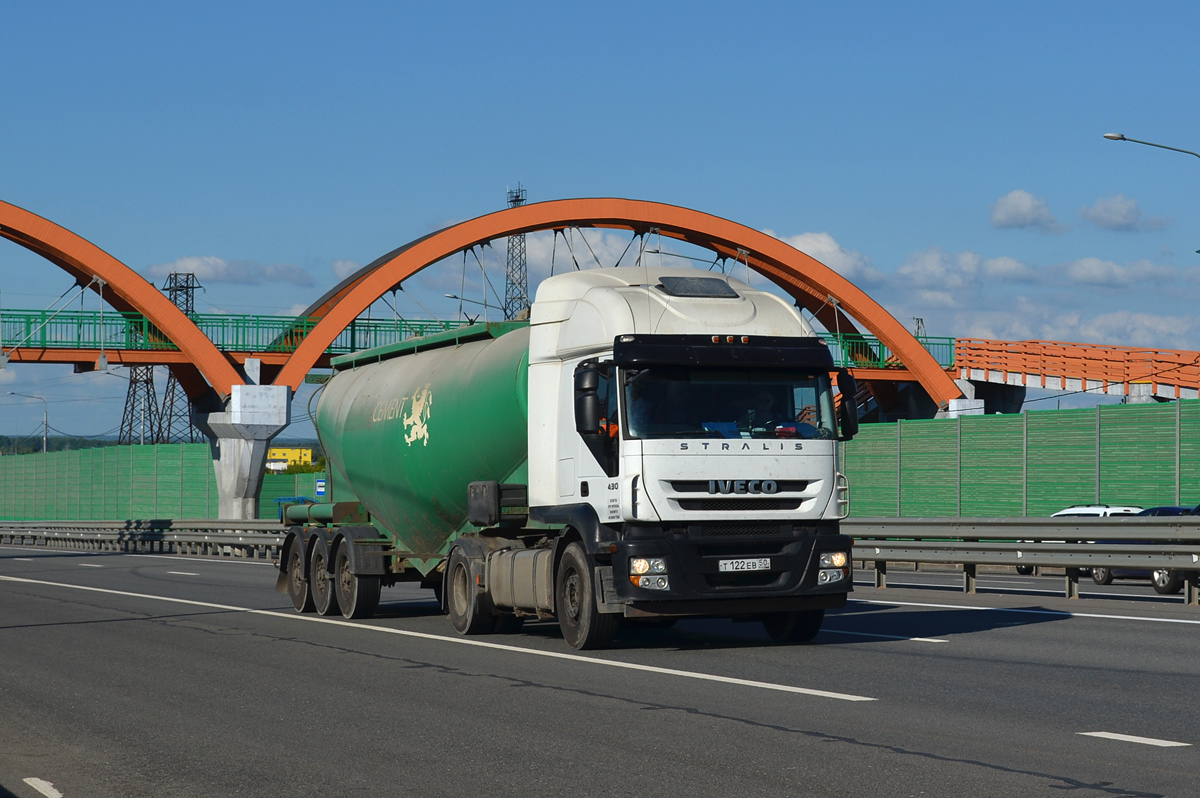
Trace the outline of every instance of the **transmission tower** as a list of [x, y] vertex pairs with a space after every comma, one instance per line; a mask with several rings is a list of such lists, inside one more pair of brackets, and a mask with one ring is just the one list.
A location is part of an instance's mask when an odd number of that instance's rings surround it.
[[158, 442], [159, 415], [154, 387], [153, 366], [134, 366], [129, 368], [129, 381], [126, 402], [119, 435], [119, 444], [141, 444]]
[[[162, 402], [157, 440], [164, 443], [190, 443], [203, 441], [202, 433], [191, 423], [189, 403], [187, 396], [173, 373], [169, 373]], [[162, 290], [185, 315], [191, 316], [195, 312], [194, 301], [196, 289], [202, 287], [193, 273], [173, 273], [168, 276]]]
[[[505, 320], [512, 320], [530, 307], [528, 292], [528, 279], [526, 253], [526, 242], [524, 233], [508, 237], [504, 310]], [[526, 191], [519, 184], [517, 189], [508, 191], [507, 198], [509, 207], [518, 207], [526, 203]]]

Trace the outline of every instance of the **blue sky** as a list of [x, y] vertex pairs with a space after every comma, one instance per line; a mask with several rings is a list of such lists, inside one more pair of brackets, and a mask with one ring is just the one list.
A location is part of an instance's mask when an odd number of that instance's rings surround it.
[[[388, 3], [87, 4], [10, 2], [0, 30], [0, 198], [63, 224], [151, 278], [183, 265], [198, 266], [205, 288], [198, 309], [239, 313], [286, 313], [307, 304], [344, 272], [430, 230], [502, 207], [506, 188], [522, 182], [532, 201], [577, 196], [625, 196], [685, 205], [776, 233], [850, 277], [907, 324], [921, 316], [930, 334], [1090, 341], [1178, 348], [1200, 348], [1200, 159], [1100, 137], [1107, 131], [1199, 151], [1197, 6], [1183, 3], [757, 3]], [[0, 388], [50, 399], [51, 425], [70, 434], [99, 434], [119, 424], [124, 390], [119, 379], [44, 366], [13, 366], [0, 373]], [[0, 241], [0, 308], [44, 308], [71, 285], [65, 274], [15, 245]], [[27, 434], [40, 425], [40, 402], [18, 405], [0, 396], [0, 434]], [[437, 300], [454, 276], [429, 277], [412, 289], [437, 314], [453, 315], [458, 305]], [[531, 266], [542, 273], [545, 247], [531, 242]]]

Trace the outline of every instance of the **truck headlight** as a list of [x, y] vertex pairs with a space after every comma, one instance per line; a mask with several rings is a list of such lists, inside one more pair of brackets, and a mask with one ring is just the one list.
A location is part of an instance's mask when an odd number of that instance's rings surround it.
[[825, 585], [840, 581], [844, 578], [844, 572], [840, 569], [823, 569], [818, 571], [818, 585]]
[[819, 564], [821, 568], [844, 568], [849, 560], [846, 552], [838, 552], [825, 552], [820, 554]]
[[667, 574], [667, 567], [663, 558], [634, 558], [630, 560], [630, 569], [631, 575], [640, 575], [649, 573], [658, 574]]

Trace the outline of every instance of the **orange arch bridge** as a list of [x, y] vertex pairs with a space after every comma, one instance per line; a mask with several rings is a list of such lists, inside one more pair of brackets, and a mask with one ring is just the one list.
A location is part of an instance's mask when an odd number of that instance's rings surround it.
[[151, 284], [122, 262], [90, 242], [51, 221], [11, 204], [0, 201], [0, 235], [45, 258], [70, 274], [83, 286], [98, 278], [104, 281], [102, 295], [105, 301], [118, 311], [135, 311], [142, 314], [179, 348], [189, 361], [188, 365], [171, 366], [190, 398], [195, 399], [205, 394], [211, 385], [221, 397], [229, 396], [233, 384], [240, 384], [244, 381], [229, 360], [180, 309]]
[[897, 356], [940, 408], [963, 394], [936, 359], [891, 315], [856, 286], [810, 256], [767, 234], [719, 217], [678, 206], [616, 198], [558, 200], [510, 208], [454, 225], [400, 247], [360, 270], [315, 303], [304, 315], [323, 318], [300, 343], [274, 381], [295, 390], [337, 335], [378, 298], [415, 273], [444, 258], [488, 241], [516, 234], [576, 227], [622, 229], [641, 234], [656, 232], [663, 236], [698, 245], [729, 259], [742, 261], [786, 290], [829, 330], [858, 331], [846, 314], [859, 321]]

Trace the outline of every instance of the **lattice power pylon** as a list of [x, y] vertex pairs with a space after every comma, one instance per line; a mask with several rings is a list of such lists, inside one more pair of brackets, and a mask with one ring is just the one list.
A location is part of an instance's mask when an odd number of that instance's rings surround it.
[[[528, 310], [530, 303], [528, 292], [528, 281], [525, 234], [517, 234], [508, 237], [504, 310], [505, 320], [511, 320], [517, 318], [519, 314]], [[519, 185], [517, 189], [508, 191], [508, 207], [518, 207], [526, 203], [526, 191]]]
[[126, 402], [119, 435], [119, 444], [141, 444], [158, 442], [159, 414], [154, 387], [153, 366], [134, 366], [129, 368], [129, 380]]
[[[189, 400], [174, 374], [170, 372], [165, 388], [160, 415], [159, 441], [165, 443], [189, 443], [200, 442], [204, 440], [202, 433], [191, 423]], [[194, 301], [196, 289], [202, 287], [193, 273], [171, 273], [162, 289], [176, 306], [190, 317], [195, 311]]]

